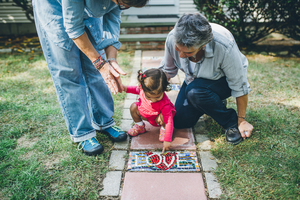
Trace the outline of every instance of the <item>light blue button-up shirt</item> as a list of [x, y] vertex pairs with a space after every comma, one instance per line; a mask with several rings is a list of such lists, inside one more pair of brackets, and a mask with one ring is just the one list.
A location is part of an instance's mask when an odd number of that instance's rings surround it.
[[165, 72], [168, 78], [174, 77], [180, 68], [186, 75], [185, 82], [188, 84], [192, 82], [195, 78], [203, 78], [213, 80], [217, 80], [225, 76], [229, 86], [232, 91], [231, 94], [233, 97], [237, 97], [245, 95], [251, 91], [250, 86], [247, 80], [247, 73], [248, 61], [246, 57], [240, 52], [232, 34], [225, 28], [217, 24], [211, 23], [213, 35], [213, 40], [205, 45], [205, 58], [196, 64], [193, 73], [190, 72], [189, 65], [189, 58], [180, 58], [178, 53], [175, 49], [174, 29], [169, 33], [165, 45], [165, 56], [160, 66]]
[[72, 47], [73, 43], [72, 39], [78, 38], [80, 36], [84, 33], [86, 28], [88, 29], [95, 42], [97, 45], [97, 49], [103, 49], [108, 46], [112, 45], [117, 49], [121, 48], [121, 44], [118, 40], [119, 38], [121, 18], [121, 11], [115, 3], [110, 0], [33, 0], [33, 5], [36, 11], [37, 17], [44, 29], [48, 37], [56, 44], [64, 49], [68, 50]]

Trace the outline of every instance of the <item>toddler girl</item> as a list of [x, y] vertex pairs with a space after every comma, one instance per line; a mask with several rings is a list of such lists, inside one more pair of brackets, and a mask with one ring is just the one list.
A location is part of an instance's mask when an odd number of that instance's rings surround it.
[[[131, 115], [135, 123], [135, 125], [127, 132], [131, 136], [136, 136], [141, 133], [145, 133], [145, 126], [142, 120], [148, 121], [151, 125], [156, 126], [161, 126], [159, 140], [164, 143], [164, 149], [168, 150], [170, 146], [170, 142], [172, 141], [173, 127], [173, 118], [176, 112], [174, 106], [165, 93], [167, 90], [169, 83], [165, 74], [162, 70], [158, 69], [149, 69], [143, 73], [140, 69], [138, 72], [138, 76], [139, 86], [124, 86], [126, 93], [139, 94], [138, 102], [133, 103], [130, 108]], [[161, 118], [162, 124], [157, 124], [155, 120], [161, 113], [163, 120]]]

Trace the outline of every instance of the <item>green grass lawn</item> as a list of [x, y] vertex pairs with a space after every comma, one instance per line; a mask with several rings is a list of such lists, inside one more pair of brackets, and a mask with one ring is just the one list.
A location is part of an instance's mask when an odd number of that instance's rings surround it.
[[[95, 157], [87, 157], [77, 150], [77, 144], [71, 142], [56, 96], [52, 81], [43, 56], [39, 53], [22, 53], [13, 55], [0, 53], [0, 199], [99, 199], [99, 193], [102, 188], [102, 182], [108, 167], [109, 154], [113, 144], [106, 136], [97, 135], [98, 139], [104, 146], [105, 150], [103, 154]], [[247, 115], [247, 120], [254, 125], [253, 137], [236, 146], [226, 145], [222, 128], [211, 119], [207, 125], [208, 135], [215, 142], [215, 147], [212, 151], [219, 161], [219, 166], [216, 173], [224, 191], [223, 199], [300, 199], [300, 131], [300, 59], [275, 58], [268, 56], [254, 55], [249, 57], [248, 77], [253, 91], [249, 95], [249, 103]], [[128, 84], [133, 57], [133, 52], [120, 52], [117, 60], [129, 75], [123, 78], [123, 83]], [[120, 124], [125, 93], [114, 96], [115, 104], [115, 121]], [[230, 97], [228, 106], [235, 108], [234, 99]]]
[[[207, 125], [210, 138], [216, 141], [216, 147], [212, 152], [220, 161], [219, 167], [217, 168], [216, 173], [220, 181], [222, 186], [226, 191], [223, 199], [272, 199], [293, 200], [300, 199], [300, 91], [300, 58], [285, 58], [285, 59], [259, 55], [248, 56], [249, 61], [248, 78], [253, 91], [249, 95], [249, 101], [246, 119], [255, 127], [251, 138], [236, 146], [227, 145], [224, 141], [223, 131], [213, 120]], [[230, 97], [228, 106], [235, 108], [235, 100]]]
[[[97, 135], [98, 139], [105, 149], [104, 153], [96, 157], [91, 157], [85, 156], [82, 152], [77, 150], [77, 144], [71, 142], [57, 99], [54, 87], [44, 57], [39, 53], [26, 53], [13, 55], [9, 54], [0, 54], [0, 173], [0, 199], [97, 199], [102, 188], [102, 183], [105, 173], [108, 169], [108, 157], [113, 144], [105, 135]], [[125, 97], [125, 93], [114, 95], [115, 107], [115, 113], [114, 118], [119, 125], [122, 115], [123, 102]], [[118, 59], [120, 64], [126, 72], [130, 72], [132, 58], [133, 54], [129, 52], [119, 54]], [[126, 76], [123, 80], [126, 82]]]

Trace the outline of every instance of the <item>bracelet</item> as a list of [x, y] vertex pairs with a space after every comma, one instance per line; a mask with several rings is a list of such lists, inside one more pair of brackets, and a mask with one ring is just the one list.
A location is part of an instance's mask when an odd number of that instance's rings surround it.
[[106, 62], [107, 63], [108, 62], [100, 57], [102, 56], [99, 56], [98, 59], [96, 59], [93, 63], [94, 67], [98, 70], [100, 70], [103, 66]]
[[93, 66], [95, 66], [97, 70], [99, 70], [103, 67], [106, 62], [107, 64], [107, 61], [106, 60], [102, 60], [98, 63], [95, 63], [97, 64]]
[[95, 65], [96, 63], [102, 60], [101, 55], [96, 59], [96, 60], [92, 62], [95, 67]]
[[242, 117], [238, 116], [238, 118], [246, 119], [244, 118], [246, 117]]
[[112, 61], [116, 61], [116, 62], [118, 61], [114, 58], [110, 58], [106, 60], [109, 62]]

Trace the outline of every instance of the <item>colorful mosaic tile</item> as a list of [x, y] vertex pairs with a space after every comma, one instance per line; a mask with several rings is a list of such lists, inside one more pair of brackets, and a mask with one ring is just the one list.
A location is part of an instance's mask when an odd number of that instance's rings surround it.
[[170, 152], [163, 154], [160, 152], [154, 152], [142, 151], [140, 152], [130, 152], [129, 156], [128, 167], [128, 171], [200, 171], [199, 164], [198, 164], [196, 152], [192, 151], [186, 152]]

